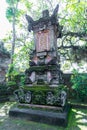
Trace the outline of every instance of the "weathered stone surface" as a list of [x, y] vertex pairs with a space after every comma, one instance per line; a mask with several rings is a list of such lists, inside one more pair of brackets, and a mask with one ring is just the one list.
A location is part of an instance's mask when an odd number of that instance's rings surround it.
[[4, 43], [2, 42], [0, 42], [0, 83], [3, 83], [5, 80], [5, 75], [8, 69], [8, 64], [10, 64], [10, 55], [8, 51], [4, 48]]

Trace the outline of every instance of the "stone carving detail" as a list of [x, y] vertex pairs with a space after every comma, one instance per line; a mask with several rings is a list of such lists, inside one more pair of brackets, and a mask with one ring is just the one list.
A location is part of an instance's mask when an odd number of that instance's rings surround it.
[[47, 95], [46, 101], [48, 105], [53, 105], [54, 101], [54, 97], [52, 93], [53, 92], [48, 92]]
[[67, 98], [67, 93], [64, 91], [61, 92], [61, 98], [60, 96], [61, 100], [61, 106], [65, 106]]
[[19, 89], [14, 91], [15, 100], [18, 102], [23, 102], [25, 100], [25, 96], [24, 92], [22, 88]]
[[64, 107], [66, 105], [67, 95], [65, 91], [62, 91], [58, 94], [60, 95], [56, 95], [54, 96], [52, 92], [48, 92], [47, 95], [46, 101], [48, 105], [53, 105], [57, 104], [58, 106], [58, 104], [62, 107]]
[[15, 100], [18, 102], [23, 102], [30, 103], [32, 99], [32, 95], [30, 91], [29, 90], [26, 94], [22, 88], [19, 89], [14, 91]]
[[[65, 91], [64, 90], [62, 91], [58, 92], [60, 93], [54, 94], [50, 91], [46, 93], [48, 94], [45, 95], [47, 95], [45, 101], [46, 99], [46, 104], [49, 105], [59, 105], [60, 107], [64, 107], [66, 105], [67, 101], [67, 95]], [[34, 95], [32, 97], [32, 95], [31, 91], [23, 92], [25, 91], [21, 88], [19, 89], [14, 91], [15, 98], [17, 102], [24, 103], [31, 103]], [[43, 95], [38, 95], [41, 96]]]
[[25, 95], [25, 101], [26, 103], [30, 103], [32, 98], [31, 93], [29, 90]]

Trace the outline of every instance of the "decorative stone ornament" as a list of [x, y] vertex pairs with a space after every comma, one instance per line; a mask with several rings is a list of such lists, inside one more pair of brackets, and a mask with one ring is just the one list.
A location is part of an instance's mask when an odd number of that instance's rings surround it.
[[30, 103], [32, 98], [31, 93], [29, 90], [25, 95], [25, 101], [26, 103]]
[[48, 92], [47, 95], [46, 101], [48, 105], [53, 105], [54, 103], [54, 96], [52, 92]]

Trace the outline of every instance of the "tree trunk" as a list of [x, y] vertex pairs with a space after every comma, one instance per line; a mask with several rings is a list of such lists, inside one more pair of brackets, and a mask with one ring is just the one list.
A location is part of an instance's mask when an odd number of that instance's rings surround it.
[[15, 10], [13, 8], [13, 15], [12, 28], [12, 45], [11, 58], [11, 64], [13, 64], [13, 57], [15, 49], [15, 41], [16, 37], [15, 32]]

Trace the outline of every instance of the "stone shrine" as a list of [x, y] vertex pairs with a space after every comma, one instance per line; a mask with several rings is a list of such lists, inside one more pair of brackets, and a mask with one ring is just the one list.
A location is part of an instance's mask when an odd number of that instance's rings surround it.
[[0, 84], [5, 83], [5, 76], [8, 69], [8, 65], [10, 64], [10, 55], [8, 51], [4, 48], [4, 43], [2, 42], [0, 42]]
[[30, 16], [26, 15], [26, 18], [28, 22], [28, 29], [29, 31], [33, 31], [34, 37], [34, 41], [35, 49], [31, 51], [29, 55], [30, 55], [29, 67], [30, 68], [25, 71], [25, 85], [23, 89], [16, 90], [14, 93], [15, 96], [18, 101], [22, 103], [23, 102], [32, 104], [36, 104], [43, 105], [41, 104], [50, 105], [54, 105], [61, 106], [63, 110], [66, 104], [67, 95], [65, 91], [63, 91], [62, 86], [60, 90], [59, 86], [63, 83], [62, 75], [62, 71], [60, 69], [60, 57], [57, 51], [57, 38], [61, 37], [61, 26], [59, 25], [57, 17], [58, 9], [59, 6], [57, 5], [52, 15], [50, 16], [49, 17], [49, 12], [48, 10], [44, 10], [42, 13], [42, 18], [41, 18], [38, 20], [34, 21]]
[[63, 89], [63, 85], [62, 72], [60, 69], [60, 55], [58, 54], [57, 45], [57, 38], [61, 37], [61, 33], [62, 27], [59, 25], [57, 17], [58, 10], [59, 6], [57, 5], [53, 12], [53, 13], [50, 17], [49, 15], [49, 11], [45, 9], [42, 13], [42, 17], [38, 20], [34, 21], [30, 16], [26, 15], [26, 18], [28, 22], [28, 28], [29, 32], [33, 31], [34, 37], [34, 48], [30, 53], [29, 70], [28, 68], [25, 72], [25, 84], [17, 90], [14, 91], [15, 98], [18, 102], [18, 107], [14, 108], [9, 111], [9, 115], [15, 117], [20, 117], [28, 119], [32, 121], [33, 121], [50, 124], [53, 125], [67, 126], [68, 115], [70, 108], [67, 104], [67, 94]]
[[57, 86], [63, 82], [62, 77], [62, 71], [60, 69], [60, 55], [58, 54], [57, 43], [57, 38], [61, 37], [61, 26], [59, 25], [57, 17], [58, 9], [59, 6], [57, 5], [52, 15], [50, 16], [49, 17], [49, 12], [48, 10], [44, 10], [42, 13], [42, 18], [41, 18], [38, 20], [34, 21], [30, 16], [26, 15], [26, 18], [28, 22], [28, 28], [29, 32], [32, 31], [33, 31], [34, 37], [34, 42], [35, 48], [30, 54], [30, 60], [29, 64], [30, 68], [26, 70], [26, 84], [28, 85], [43, 84], [47, 84], [51, 87], [53, 87]]

